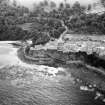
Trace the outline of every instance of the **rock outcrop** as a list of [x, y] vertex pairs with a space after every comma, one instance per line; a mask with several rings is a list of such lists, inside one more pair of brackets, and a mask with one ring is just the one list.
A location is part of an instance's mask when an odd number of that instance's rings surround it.
[[100, 57], [105, 55], [105, 37], [103, 36], [100, 37], [96, 36], [87, 36], [89, 37], [85, 36], [78, 36], [80, 35], [77, 36], [73, 35], [75, 36], [70, 35], [66, 35], [63, 42], [59, 43], [58, 44], [58, 48], [57, 46], [58, 51], [61, 50], [59, 51], [68, 52], [86, 52], [88, 55], [91, 54], [95, 53], [100, 56]]

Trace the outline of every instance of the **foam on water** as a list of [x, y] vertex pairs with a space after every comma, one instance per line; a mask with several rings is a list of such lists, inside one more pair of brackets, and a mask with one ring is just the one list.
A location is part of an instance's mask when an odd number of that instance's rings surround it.
[[15, 48], [13, 47], [9, 44], [8, 43], [13, 43], [11, 42], [5, 42], [7, 43], [4, 42], [0, 42], [0, 46], [1, 50], [0, 51], [1, 51], [0, 56], [1, 59], [4, 59], [0, 62], [2, 63], [1, 66], [6, 65], [12, 65], [10, 66], [14, 65], [18, 65], [31, 68], [35, 69], [39, 71], [43, 71], [47, 72], [47, 73], [52, 75], [55, 76], [56, 76], [56, 74], [60, 71], [64, 71], [64, 69], [59, 67], [60, 68], [51, 67], [42, 65], [38, 65], [28, 64], [21, 61], [17, 56], [17, 52], [18, 48]]
[[[10, 45], [8, 47], [8, 43], [0, 43], [0, 48], [6, 48], [10, 51], [9, 52], [5, 50], [7, 54], [2, 55], [0, 54], [2, 65], [0, 66], [1, 72], [5, 74], [5, 72], [8, 73], [8, 76], [6, 75], [3, 76], [7, 76], [6, 79], [10, 82], [11, 86], [5, 86], [3, 82], [3, 85], [0, 79], [0, 101], [2, 100], [2, 102], [7, 101], [8, 103], [7, 98], [12, 100], [11, 101], [11, 103], [14, 99], [14, 98], [18, 99], [18, 102], [22, 105], [25, 103], [25, 105], [27, 105], [31, 103], [33, 105], [67, 105], [65, 104], [69, 105], [75, 103], [74, 105], [82, 105], [85, 101], [86, 105], [96, 105], [94, 101], [94, 103], [92, 103], [94, 99], [92, 95], [88, 92], [93, 92], [94, 90], [89, 88], [86, 86], [81, 86], [77, 88], [76, 86], [77, 86], [74, 81], [75, 78], [70, 74], [72, 73], [68, 73], [65, 68], [59, 67], [58, 68], [41, 65], [37, 65], [29, 64], [22, 62], [17, 56], [17, 52], [18, 48], [15, 48]], [[58, 75], [59, 71], [60, 72], [66, 73], [66, 77], [65, 75]], [[96, 93], [96, 97], [94, 98], [98, 99], [100, 95], [99, 93]], [[104, 100], [103, 95], [102, 97], [104, 102], [105, 98]], [[1, 99], [3, 96], [4, 98], [5, 99]], [[19, 100], [18, 97], [21, 97]], [[1, 74], [0, 77], [1, 78], [2, 78]], [[79, 79], [78, 82], [80, 81]], [[7, 104], [10, 105], [12, 104]]]

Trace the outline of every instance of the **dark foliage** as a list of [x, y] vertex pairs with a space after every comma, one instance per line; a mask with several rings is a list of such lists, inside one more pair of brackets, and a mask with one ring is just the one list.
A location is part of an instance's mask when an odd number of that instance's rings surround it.
[[100, 0], [102, 5], [105, 7], [105, 0]]
[[87, 14], [89, 15], [84, 14], [82, 15], [73, 17], [71, 20], [66, 22], [66, 24], [70, 30], [74, 31], [74, 33], [85, 34], [105, 34], [105, 16], [104, 18], [105, 14], [100, 15], [94, 14]]
[[33, 32], [32, 34], [32, 38], [33, 46], [36, 45], [43, 44], [43, 45], [47, 43], [50, 39], [50, 37], [46, 34], [48, 33], [42, 32]]
[[[100, 15], [96, 14], [86, 14], [85, 10], [87, 9], [85, 7], [80, 5], [79, 2], [76, 2], [71, 8], [70, 4], [69, 4], [65, 2], [65, 4], [62, 3], [60, 4], [58, 9], [53, 9], [54, 8], [56, 7], [56, 4], [53, 2], [48, 3], [46, 0], [45, 1], [40, 3], [38, 7], [35, 8], [35, 10], [30, 12], [28, 9], [22, 6], [17, 6], [15, 3], [14, 6], [10, 6], [10, 5], [1, 3], [4, 0], [1, 0], [0, 3], [0, 40], [22, 40], [33, 39], [33, 44], [38, 44], [47, 42], [51, 38], [59, 38], [61, 34], [65, 31], [65, 27], [63, 26], [62, 25], [61, 21], [64, 21], [65, 24], [68, 28], [70, 32], [80, 34], [105, 34], [105, 13]], [[17, 27], [20, 25], [26, 23], [32, 23], [31, 27], [29, 28], [31, 29], [29, 33], [27, 29], [27, 31], [22, 29], [23, 28]], [[44, 7], [48, 7], [49, 5], [52, 9], [53, 10], [52, 11], [48, 13], [45, 10], [44, 12]], [[91, 5], [88, 5], [87, 11], [91, 10]], [[104, 6], [104, 0], [101, 0], [101, 2]], [[43, 5], [43, 10], [42, 8]]]
[[23, 7], [16, 7], [18, 8], [14, 7], [13, 7], [9, 5], [4, 3], [5, 4], [1, 3], [0, 6], [0, 40], [23, 40], [27, 35], [28, 37], [29, 32], [28, 34], [28, 31], [25, 31], [18, 27], [17, 26], [18, 22], [15, 21], [18, 21], [16, 20], [21, 21], [20, 18], [20, 17], [24, 17], [24, 13], [28, 12], [25, 10], [28, 10]]

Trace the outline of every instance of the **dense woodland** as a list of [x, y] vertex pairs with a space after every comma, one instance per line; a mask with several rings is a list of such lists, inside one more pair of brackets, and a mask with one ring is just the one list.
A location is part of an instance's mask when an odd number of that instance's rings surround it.
[[[39, 3], [39, 5], [34, 5], [34, 7], [33, 11], [31, 11], [27, 8], [23, 6], [18, 6], [15, 0], [14, 0], [13, 4], [9, 4], [8, 1], [9, 0], [0, 0], [0, 40], [23, 40], [32, 39], [34, 45], [35, 44], [40, 44], [40, 42], [43, 44], [49, 41], [50, 39], [55, 38], [59, 38], [61, 34], [65, 31], [65, 27], [61, 25], [63, 20], [64, 24], [68, 27], [68, 33], [71, 34], [82, 34], [87, 35], [85, 34], [94, 35], [92, 34], [100, 35], [104, 35], [105, 33], [105, 13], [101, 14], [96, 13], [92, 14], [87, 14], [86, 11], [91, 11], [92, 6], [90, 5], [86, 6], [88, 7], [82, 6], [81, 6], [79, 2], [75, 2], [74, 5], [71, 6], [70, 4], [66, 3], [66, 0], [65, 1], [65, 3], [60, 3], [59, 7], [53, 2], [48, 2], [47, 0], [43, 0], [45, 1]], [[28, 26], [31, 28], [27, 29], [24, 29], [21, 27], [20, 26], [27, 23], [31, 25]], [[101, 3], [104, 7], [105, 5], [105, 1], [103, 0], [101, 0]]]

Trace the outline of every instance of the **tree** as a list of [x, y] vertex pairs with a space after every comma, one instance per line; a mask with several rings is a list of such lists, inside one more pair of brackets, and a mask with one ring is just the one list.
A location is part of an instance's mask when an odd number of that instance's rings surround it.
[[64, 5], [65, 4], [61, 3], [59, 5], [59, 10], [63, 10], [64, 9]]
[[91, 4], [89, 4], [87, 9], [89, 12], [92, 8]]
[[105, 0], [101, 0], [101, 4], [105, 7]]
[[32, 38], [32, 42], [34, 46], [35, 45], [46, 44], [50, 39], [48, 35], [46, 34], [48, 33], [43, 32], [39, 32], [36, 34], [37, 33], [32, 33], [34, 34]]
[[50, 7], [52, 8], [56, 8], [56, 3], [52, 1], [50, 3]]
[[75, 9], [80, 9], [81, 7], [80, 3], [77, 1], [76, 1], [73, 6], [72, 8]]
[[50, 36], [54, 38], [59, 38], [61, 34], [61, 32], [57, 31], [59, 30], [54, 29], [50, 31]]
[[83, 5], [82, 7], [78, 1], [77, 2], [76, 1], [72, 7], [74, 14], [80, 15], [80, 14], [84, 12], [85, 8]]
[[65, 6], [67, 9], [70, 8], [70, 4], [68, 3], [66, 3]]
[[13, 0], [13, 6], [16, 7], [17, 5], [17, 1], [15, 0]]
[[44, 0], [44, 5], [47, 6], [49, 5], [47, 0]]
[[61, 34], [66, 30], [65, 27], [59, 27], [58, 30], [60, 34], [61, 32]]
[[45, 6], [44, 2], [41, 1], [39, 4], [39, 7], [43, 8]]

